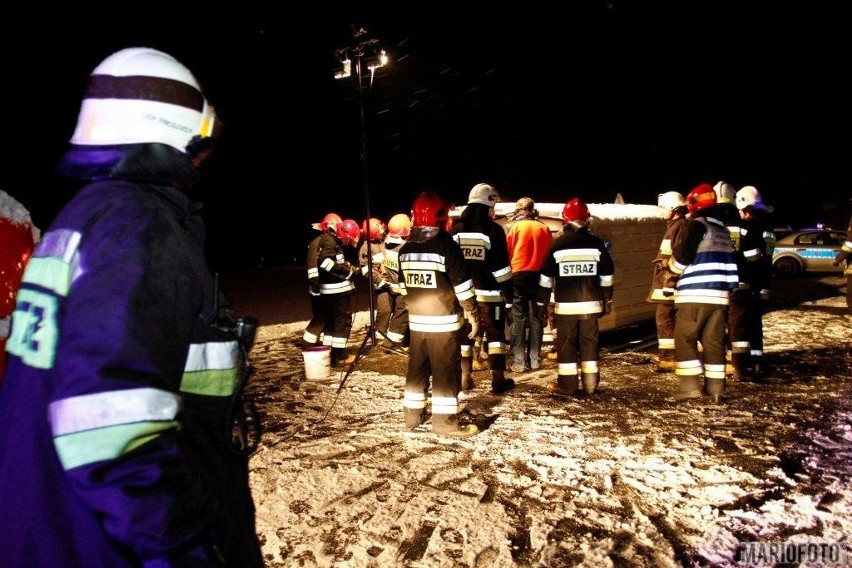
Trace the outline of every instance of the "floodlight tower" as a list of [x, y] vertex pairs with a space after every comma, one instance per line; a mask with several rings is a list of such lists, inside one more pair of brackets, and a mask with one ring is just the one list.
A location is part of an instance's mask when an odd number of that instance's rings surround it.
[[353, 42], [352, 46], [336, 49], [335, 54], [342, 65], [334, 74], [335, 79], [345, 79], [352, 76], [354, 58], [354, 71], [357, 83], [360, 116], [361, 144], [360, 160], [363, 177], [363, 186], [367, 231], [366, 240], [367, 245], [369, 300], [369, 327], [367, 335], [352, 365], [341, 383], [340, 388], [362, 355], [366, 353], [368, 339], [371, 347], [376, 344], [374, 287], [373, 282], [373, 256], [369, 232], [371, 216], [367, 152], [367, 135], [364, 86], [364, 72], [369, 73], [369, 84], [371, 88], [376, 69], [386, 66], [389, 61], [386, 51], [379, 47], [379, 39], [367, 37], [367, 30], [362, 27], [353, 29]]

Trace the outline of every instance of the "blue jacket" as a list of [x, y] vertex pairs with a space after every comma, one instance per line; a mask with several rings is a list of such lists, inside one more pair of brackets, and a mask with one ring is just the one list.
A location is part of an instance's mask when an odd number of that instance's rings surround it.
[[90, 183], [79, 192], [52, 223], [27, 266], [13, 318], [7, 371], [0, 389], [0, 412], [4, 426], [0, 431], [0, 557], [6, 567], [74, 567], [171, 566], [192, 557], [209, 566], [221, 554], [232, 566], [262, 566], [254, 528], [254, 510], [248, 485], [247, 457], [228, 450], [226, 417], [238, 379], [239, 349], [234, 335], [217, 326], [217, 288], [204, 260], [204, 231], [198, 208], [184, 193], [166, 184], [112, 180]]

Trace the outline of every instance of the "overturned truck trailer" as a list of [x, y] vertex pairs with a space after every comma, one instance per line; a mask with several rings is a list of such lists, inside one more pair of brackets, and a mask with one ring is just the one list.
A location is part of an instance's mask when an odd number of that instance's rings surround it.
[[[615, 265], [613, 307], [612, 312], [600, 320], [600, 329], [603, 331], [625, 327], [654, 319], [655, 305], [645, 301], [650, 289], [653, 270], [652, 262], [656, 255], [666, 228], [663, 210], [653, 205], [627, 204], [602, 204], [588, 203], [592, 218], [589, 230], [607, 242]], [[549, 226], [554, 235], [562, 231], [563, 227], [561, 215], [564, 203], [536, 203], [539, 219]], [[511, 202], [496, 203], [495, 212], [497, 222], [505, 227], [515, 204]], [[458, 207], [451, 212], [451, 216], [458, 216], [465, 207]]]

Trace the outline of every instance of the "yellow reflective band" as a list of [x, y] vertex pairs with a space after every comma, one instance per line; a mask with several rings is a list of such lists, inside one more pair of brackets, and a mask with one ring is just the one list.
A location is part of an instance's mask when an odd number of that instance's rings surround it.
[[116, 458], [131, 451], [152, 440], [167, 431], [178, 428], [179, 424], [175, 421], [165, 422], [146, 422], [122, 425], [85, 431], [54, 438], [54, 444], [63, 469], [67, 471], [76, 467]]
[[61, 296], [67, 296], [71, 283], [71, 268], [70, 264], [54, 257], [32, 257], [27, 264], [23, 278], [23, 282], [35, 284], [48, 289]]
[[237, 381], [237, 372], [235, 368], [230, 369], [198, 371], [192, 372], [185, 372], [182, 378], [180, 388], [181, 392], [200, 395], [211, 396], [231, 396], [234, 392]]

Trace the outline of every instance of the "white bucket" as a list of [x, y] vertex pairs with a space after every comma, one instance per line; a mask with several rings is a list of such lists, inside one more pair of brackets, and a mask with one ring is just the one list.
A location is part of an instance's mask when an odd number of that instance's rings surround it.
[[317, 346], [303, 349], [302, 354], [303, 354], [305, 369], [305, 377], [309, 380], [321, 380], [326, 379], [330, 376], [331, 358], [331, 347], [327, 346]]

